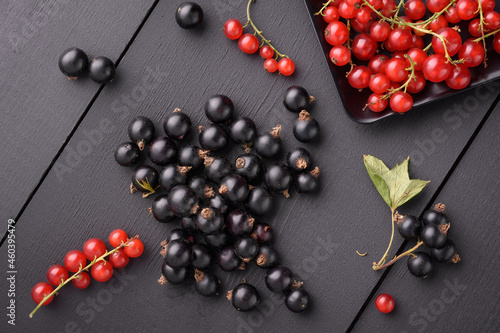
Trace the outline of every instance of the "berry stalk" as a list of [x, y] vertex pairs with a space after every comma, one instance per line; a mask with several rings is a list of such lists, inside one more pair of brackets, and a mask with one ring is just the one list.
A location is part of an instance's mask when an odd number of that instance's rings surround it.
[[391, 260], [388, 262], [381, 265], [379, 264], [381, 263], [376, 264], [375, 261], [373, 264], [373, 268], [375, 271], [383, 269], [388, 267], [392, 265], [396, 262], [403, 257], [410, 255], [415, 256], [413, 253], [416, 250], [422, 245], [423, 245], [423, 241], [419, 240], [415, 246], [407, 251], [406, 251], [395, 257]]
[[332, 3], [334, 3], [334, 0], [330, 0], [325, 3], [324, 2], [322, 8], [317, 12], [313, 14], [316, 15], [320, 15], [325, 16], [325, 14], [323, 14], [323, 11]]
[[479, 28], [481, 32], [482, 42], [485, 54], [483, 62], [484, 62], [484, 68], [488, 67], [487, 66], [487, 53], [486, 42], [484, 36], [485, 36], [484, 31], [484, 18], [482, 6], [481, 1], [479, 0], [478, 3], [478, 9], [480, 18], [479, 23]]

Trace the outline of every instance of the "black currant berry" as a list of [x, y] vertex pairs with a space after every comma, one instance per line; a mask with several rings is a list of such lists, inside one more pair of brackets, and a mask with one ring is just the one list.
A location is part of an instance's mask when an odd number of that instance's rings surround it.
[[291, 288], [293, 281], [293, 274], [289, 268], [282, 266], [277, 266], [268, 270], [265, 277], [265, 281], [268, 288], [272, 291], [276, 293], [281, 293], [285, 292]]
[[431, 256], [424, 252], [413, 252], [415, 256], [411, 255], [409, 256], [407, 264], [409, 270], [411, 274], [417, 277], [421, 277], [425, 278], [431, 273], [435, 265], [434, 261]]
[[251, 118], [245, 117], [241, 117], [232, 122], [230, 126], [230, 136], [234, 143], [239, 144], [247, 144], [253, 142], [257, 134], [257, 129], [255, 124]]
[[219, 193], [222, 195], [223, 199], [231, 203], [240, 203], [245, 201], [248, 196], [249, 192], [249, 188], [247, 183], [245, 179], [241, 175], [233, 174], [229, 175], [222, 179], [219, 189]]
[[170, 209], [167, 195], [163, 194], [156, 197], [153, 202], [151, 207], [150, 212], [154, 217], [158, 221], [162, 223], [167, 223], [171, 222], [177, 218]]
[[208, 99], [205, 105], [205, 114], [209, 120], [215, 123], [224, 123], [231, 119], [234, 110], [234, 106], [232, 100], [226, 96], [222, 95], [214, 95]]
[[287, 294], [285, 300], [285, 304], [288, 309], [293, 312], [298, 313], [303, 312], [307, 307], [309, 303], [309, 294], [304, 288], [300, 287], [295, 287], [290, 290]]
[[253, 238], [249, 236], [244, 236], [236, 241], [234, 247], [235, 254], [243, 260], [243, 261], [247, 263], [256, 256], [259, 250], [259, 246], [257, 242]]
[[218, 210], [223, 214], [226, 214], [229, 210], [230, 208], [226, 201], [218, 194], [216, 192], [214, 196], [210, 198], [209, 203], [208, 201], [209, 206]]
[[198, 169], [203, 165], [204, 159], [206, 156], [206, 152], [197, 147], [192, 145], [188, 145], [183, 147], [178, 150], [178, 155], [179, 165], [184, 166], [188, 166], [194, 169]]
[[196, 213], [198, 210], [198, 198], [195, 192], [191, 189], [184, 185], [178, 185], [172, 189], [168, 195], [168, 199], [170, 208], [175, 215], [182, 217], [186, 217]]
[[430, 224], [440, 225], [444, 225], [448, 224], [447, 216], [446, 216], [444, 212], [445, 210], [445, 205], [440, 203], [433, 208], [428, 210], [424, 213], [422, 217], [422, 221], [424, 226]]
[[181, 227], [185, 230], [189, 232], [195, 232], [197, 231], [196, 220], [196, 214], [195, 216], [194, 214], [187, 217], [182, 217], [180, 221]]
[[178, 268], [176, 269], [169, 266], [168, 266], [166, 262], [164, 262], [162, 266], [162, 272], [163, 276], [167, 279], [166, 283], [171, 283], [169, 284], [175, 285], [180, 284], [184, 282], [188, 275], [188, 269], [184, 268]]
[[292, 86], [286, 90], [283, 100], [283, 103], [286, 109], [291, 112], [298, 113], [302, 111], [302, 110], [306, 110], [311, 102], [314, 101], [314, 97], [309, 95], [307, 91], [303, 87], [297, 86]]
[[100, 56], [95, 58], [90, 62], [89, 69], [89, 77], [95, 82], [100, 84], [104, 84], [112, 81], [115, 75], [115, 66], [112, 60], [106, 57]]
[[220, 251], [218, 258], [218, 266], [223, 270], [228, 272], [232, 272], [237, 270], [240, 269], [244, 269], [245, 265], [239, 257], [234, 253], [234, 249], [231, 247], [226, 247]]
[[422, 222], [416, 217], [411, 215], [405, 216], [400, 215], [396, 211], [395, 217], [398, 227], [398, 231], [402, 237], [408, 240], [413, 239], [419, 237], [422, 230]]
[[198, 213], [196, 223], [199, 231], [200, 231], [204, 234], [213, 234], [219, 231], [223, 227], [224, 223], [224, 216], [217, 210], [209, 207], [201, 209]]
[[152, 162], [158, 165], [163, 166], [171, 163], [175, 163], [177, 158], [177, 149], [176, 145], [172, 140], [167, 137], [158, 137], [152, 141], [148, 147], [148, 151], [147, 152], [149, 157]]
[[146, 197], [155, 192], [155, 191], [159, 186], [159, 179], [158, 174], [156, 170], [150, 166], [146, 165], [139, 165], [134, 171], [132, 176], [131, 193], [135, 192], [136, 190], [142, 192], [144, 197]]
[[245, 210], [237, 209], [230, 212], [226, 217], [226, 225], [230, 233], [235, 236], [242, 236], [248, 234], [252, 232], [255, 219], [250, 216]]
[[185, 2], [180, 5], [177, 10], [175, 15], [176, 21], [179, 26], [184, 29], [189, 29], [193, 28], [202, 22], [203, 18], [203, 11], [201, 7], [197, 4], [192, 2]]
[[205, 166], [205, 176], [213, 182], [218, 184], [223, 178], [227, 176], [233, 172], [233, 167], [231, 163], [228, 159], [221, 157], [213, 158], [215, 157], [206, 157], [204, 162]]
[[313, 118], [310, 115], [307, 111], [301, 111], [299, 117], [295, 122], [293, 127], [293, 131], [295, 138], [301, 142], [306, 143], [314, 141], [318, 139], [320, 132], [320, 126], [318, 122]]
[[260, 301], [260, 295], [255, 287], [245, 282], [237, 285], [232, 290], [228, 292], [227, 298], [231, 301], [234, 308], [239, 311], [245, 312], [253, 310], [257, 306]]
[[440, 248], [444, 245], [446, 241], [447, 227], [445, 226], [441, 226], [433, 224], [429, 224], [424, 227], [423, 228], [420, 236], [422, 241], [427, 247], [432, 248]]
[[191, 244], [185, 241], [180, 239], [176, 239], [169, 242], [167, 245], [165, 261], [169, 267], [176, 268], [185, 268], [191, 263], [192, 259], [192, 251]]
[[313, 193], [317, 192], [319, 188], [319, 182], [318, 178], [320, 172], [318, 166], [309, 172], [301, 172], [295, 176], [295, 184], [297, 192], [306, 194]]
[[139, 148], [136, 143], [130, 142], [125, 142], [118, 145], [115, 150], [114, 157], [117, 163], [122, 166], [130, 166], [136, 163], [139, 158], [139, 154], [140, 152]]
[[260, 216], [267, 215], [271, 213], [274, 207], [274, 198], [272, 194], [264, 187], [256, 186], [251, 189], [248, 196], [245, 204], [247, 209], [253, 214]]
[[218, 295], [220, 290], [220, 282], [214, 274], [200, 271], [196, 268], [194, 277], [196, 281], [195, 286], [196, 291], [201, 295], [206, 297]]
[[281, 125], [277, 125], [272, 132], [264, 134], [259, 135], [254, 142], [254, 147], [258, 155], [259, 155], [265, 158], [272, 158], [276, 156], [280, 152], [282, 147], [282, 143], [280, 138], [281, 130]]
[[204, 244], [193, 244], [192, 247], [193, 262], [192, 263], [193, 267], [197, 269], [204, 269], [208, 267], [209, 267], [212, 262], [212, 255], [210, 250], [208, 246]]
[[262, 176], [264, 169], [261, 160], [257, 155], [248, 153], [244, 154], [238, 156], [235, 163], [236, 171], [237, 174], [245, 178], [249, 184], [255, 184], [259, 182]]
[[269, 167], [268, 168], [265, 174], [265, 182], [268, 188], [273, 191], [277, 191], [282, 192], [288, 197], [288, 190], [292, 184], [292, 175], [289, 168], [283, 165], [274, 164]]
[[229, 240], [229, 236], [224, 230], [220, 231], [220, 232], [209, 235], [204, 235], [204, 239], [207, 244], [208, 245], [214, 248], [222, 248], [228, 244]]
[[191, 130], [192, 124], [190, 117], [186, 114], [180, 111], [180, 109], [176, 108], [173, 114], [167, 117], [167, 118], [164, 122], [163, 126], [165, 133], [170, 139], [175, 140], [182, 140], [189, 132]]
[[140, 150], [143, 150], [146, 144], [150, 143], [155, 137], [155, 127], [153, 122], [149, 118], [142, 116], [138, 116], [132, 120], [128, 127], [128, 133], [131, 140], [137, 144]]
[[193, 238], [186, 230], [178, 228], [172, 230], [167, 240], [168, 243], [174, 240], [182, 240], [190, 244], [193, 243]]
[[271, 268], [279, 264], [279, 257], [278, 253], [275, 248], [272, 247], [268, 245], [261, 245], [259, 251], [255, 260], [257, 265], [262, 268], [266, 269]]
[[458, 254], [457, 255], [457, 250], [455, 244], [450, 240], [448, 238], [442, 248], [435, 248], [431, 249], [431, 257], [437, 262], [444, 263], [453, 262], [451, 263], [456, 263], [460, 261], [460, 258]]
[[69, 48], [62, 53], [59, 58], [58, 64], [60, 69], [62, 73], [70, 79], [76, 79], [87, 72], [89, 64], [88, 58], [85, 52], [78, 48]]
[[268, 243], [272, 242], [274, 235], [272, 228], [266, 223], [255, 223], [254, 226], [253, 231], [251, 235], [259, 244]]
[[206, 200], [214, 197], [215, 196], [215, 192], [213, 189], [213, 187], [208, 185], [205, 177], [201, 176], [194, 176], [189, 182], [189, 187], [196, 192], [196, 193], [201, 200]]
[[297, 172], [301, 172], [311, 170], [313, 166], [312, 163], [312, 159], [310, 153], [306, 149], [302, 148], [296, 148], [288, 153], [286, 160], [289, 167], [292, 171]]
[[182, 167], [175, 164], [171, 164], [164, 167], [160, 173], [160, 183], [163, 189], [170, 191], [174, 186], [186, 184], [187, 179], [186, 175], [190, 168], [191, 167]]
[[199, 126], [200, 133], [199, 136], [199, 142], [202, 148], [209, 151], [213, 151], [213, 152], [222, 150], [226, 146], [228, 141], [228, 137], [227, 133], [224, 128], [217, 124], [212, 124], [205, 126]]

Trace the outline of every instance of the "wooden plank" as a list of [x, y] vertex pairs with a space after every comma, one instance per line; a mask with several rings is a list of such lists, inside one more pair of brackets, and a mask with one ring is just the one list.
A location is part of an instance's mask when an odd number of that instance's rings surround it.
[[500, 119], [500, 107], [497, 107], [445, 185], [435, 202], [446, 203], [451, 226], [449, 237], [457, 246], [462, 261], [457, 264], [439, 264], [434, 272], [427, 279], [418, 279], [411, 276], [407, 268], [406, 260], [396, 265], [381, 286], [377, 293], [389, 293], [394, 297], [396, 304], [394, 312], [387, 315], [377, 312], [372, 300], [354, 327], [354, 332], [376, 331], [377, 332], [497, 332], [500, 325], [498, 314], [500, 310], [499, 300], [498, 275], [500, 265], [496, 257], [499, 251], [498, 239], [500, 235], [497, 221], [500, 183], [498, 178], [499, 170], [498, 146], [500, 142], [497, 130]]
[[[86, 117], [18, 223], [20, 269], [18, 302], [21, 328], [27, 330], [34, 327], [54, 331], [63, 331], [74, 323], [82, 330], [125, 330], [135, 326], [147, 332], [170, 331], [235, 331], [244, 332], [267, 331], [345, 331], [381, 275], [371, 270], [371, 263], [383, 254], [389, 238], [390, 222], [388, 209], [372, 185], [363, 165], [362, 154], [372, 154], [392, 165], [411, 154], [411, 176], [433, 180], [428, 188], [404, 209], [418, 212], [426, 205], [496, 96], [499, 83], [434, 104], [431, 109], [422, 109], [369, 126], [358, 125], [346, 118], [302, 3], [296, 2], [257, 2], [251, 9], [256, 22], [280, 48], [296, 60], [297, 72], [290, 78], [264, 73], [261, 57], [242, 54], [235, 43], [226, 39], [221, 31], [223, 22], [232, 17], [243, 19], [244, 6], [224, 1], [198, 1], [205, 10], [205, 23], [202, 29], [187, 31], [179, 29], [172, 17], [176, 3], [160, 2], [122, 62], [119, 80], [105, 89]], [[233, 274], [218, 272], [225, 292], [244, 278], [257, 287], [264, 301], [260, 311], [238, 314], [224, 298], [210, 299], [199, 297], [192, 287], [160, 287], [156, 282], [160, 269], [159, 244], [173, 227], [157, 224], [145, 211], [152, 201], [127, 194], [131, 169], [119, 167], [113, 160], [113, 148], [127, 138], [126, 126], [133, 115], [146, 114], [157, 123], [159, 133], [164, 116], [178, 106], [193, 118], [194, 124], [207, 124], [201, 108], [208, 96], [219, 92], [233, 98], [238, 114], [253, 117], [262, 132], [280, 122], [283, 126], [283, 138], [286, 150], [299, 145], [290, 131], [295, 117], [283, 108], [281, 98], [286, 88], [295, 84], [305, 86], [317, 99], [311, 112], [322, 124], [322, 141], [308, 146], [322, 172], [322, 193], [311, 197], [294, 195], [288, 200], [280, 199], [277, 204], [278, 214], [267, 220], [278, 232], [276, 246], [283, 255], [283, 262], [301, 277], [315, 302], [308, 314], [294, 315], [266, 289], [263, 282], [264, 272], [255, 267]], [[127, 266], [117, 283], [92, 283], [88, 290], [78, 291], [68, 286], [50, 306], [45, 307], [30, 321], [24, 320], [33, 307], [29, 292], [34, 284], [43, 279], [46, 269], [54, 262], [60, 262], [68, 250], [80, 247], [90, 237], [106, 238], [110, 231], [120, 227], [131, 233], [140, 234], [147, 248], [145, 254]], [[287, 14], [274, 21], [275, 13], [280, 13], [286, 4]], [[79, 147], [90, 147], [85, 154], [75, 154]], [[365, 259], [356, 255], [355, 250], [370, 253]], [[98, 302], [94, 309], [88, 302]]]
[[[0, 124], [0, 140], [2, 144], [0, 164], [1, 173], [0, 177], [4, 190], [0, 204], [0, 220], [5, 221], [16, 216], [48, 166], [64, 142], [100, 86], [87, 78], [71, 82], [60, 73], [58, 66], [58, 59], [61, 52], [70, 47], [80, 47], [88, 53], [89, 57], [104, 55], [116, 61], [134, 33], [154, 1], [122, 1], [119, 6], [113, 6], [109, 3], [95, 0], [83, 1], [53, 0], [20, 0], [3, 2], [0, 14], [0, 58], [0, 70], [3, 78], [0, 82], [0, 100], [2, 104], [2, 120]], [[115, 81], [120, 81], [120, 70]], [[0, 230], [5, 230], [3, 225]]]

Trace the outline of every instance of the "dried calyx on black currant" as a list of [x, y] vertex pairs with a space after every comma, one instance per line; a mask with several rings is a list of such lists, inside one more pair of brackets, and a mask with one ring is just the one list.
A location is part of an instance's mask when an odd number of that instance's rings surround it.
[[310, 170], [313, 168], [312, 159], [310, 153], [306, 149], [302, 148], [296, 148], [288, 153], [286, 158], [287, 164], [290, 169], [295, 172], [301, 172]]
[[239, 311], [245, 312], [253, 310], [260, 302], [260, 295], [256, 288], [245, 281], [243, 283], [239, 284], [227, 293], [227, 297], [231, 302], [234, 308]]
[[289, 111], [297, 113], [301, 112], [303, 110], [307, 110], [310, 103], [314, 102], [314, 97], [308, 94], [308, 92], [303, 87], [297, 86], [292, 86], [286, 90], [285, 94], [283, 98], [283, 103], [286, 109]]
[[138, 191], [143, 193], [143, 198], [144, 198], [154, 193], [160, 185], [159, 184], [159, 177], [157, 171], [153, 167], [146, 165], [139, 165], [134, 171], [132, 178], [132, 182], [130, 186], [130, 194]]
[[181, 28], [186, 29], [191, 29], [195, 27], [200, 24], [203, 20], [203, 11], [201, 7], [197, 4], [193, 2], [185, 2], [180, 5], [176, 11], [175, 17], [177, 23]]
[[69, 48], [62, 53], [59, 58], [58, 64], [60, 69], [62, 73], [70, 79], [76, 79], [86, 73], [87, 73], [89, 65], [89, 60], [87, 54], [82, 50], [78, 48]]
[[169, 115], [164, 122], [163, 126], [165, 133], [170, 139], [175, 140], [182, 140], [189, 132], [191, 130], [192, 124], [190, 117], [186, 114], [182, 112], [179, 108], [173, 110], [173, 114]]
[[140, 150], [143, 150], [147, 144], [148, 144], [154, 139], [155, 135], [155, 127], [153, 122], [149, 118], [142, 116], [138, 116], [132, 120], [128, 127], [128, 133], [131, 141], [137, 144]]
[[317, 120], [311, 117], [311, 115], [306, 111], [301, 111], [298, 118], [295, 122], [293, 127], [293, 131], [294, 135], [298, 141], [305, 143], [309, 143], [310, 142], [315, 141], [319, 138], [320, 130], [320, 126]]
[[276, 125], [270, 133], [261, 134], [255, 139], [254, 144], [255, 151], [262, 157], [270, 159], [276, 156], [280, 152], [282, 148], [282, 144], [280, 136], [281, 136], [281, 125]]
[[118, 145], [115, 150], [114, 157], [117, 163], [122, 166], [130, 166], [134, 164], [139, 160], [140, 150], [136, 143], [130, 142], [125, 142]]

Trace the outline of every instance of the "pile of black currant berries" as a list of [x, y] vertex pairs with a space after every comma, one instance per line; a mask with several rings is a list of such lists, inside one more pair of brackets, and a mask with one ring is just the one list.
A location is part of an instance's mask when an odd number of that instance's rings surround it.
[[[407, 265], [411, 274], [418, 277], [427, 277], [434, 269], [436, 263], [458, 263], [460, 260], [455, 244], [447, 237], [450, 227], [450, 223], [445, 213], [445, 205], [440, 203], [433, 208], [424, 213], [421, 220], [412, 215], [403, 216], [396, 213], [395, 218], [400, 235], [408, 240], [413, 239], [418, 239], [418, 242], [414, 248], [406, 253], [409, 255]], [[422, 244], [430, 249], [430, 255], [422, 251], [416, 251]]]
[[[274, 193], [281, 193], [288, 197], [292, 184], [298, 193], [313, 193], [319, 190], [319, 168], [314, 166], [310, 153], [305, 148], [297, 148], [287, 153], [285, 163], [277, 163], [276, 159], [282, 150], [281, 126], [277, 125], [269, 132], [259, 134], [253, 120], [247, 117], [233, 117], [234, 109], [233, 102], [226, 96], [216, 95], [209, 98], [205, 105], [205, 113], [211, 124], [199, 127], [199, 147], [185, 142], [192, 128], [192, 122], [189, 116], [177, 109], [165, 119], [163, 126], [166, 136], [156, 137], [153, 121], [145, 117], [136, 117], [130, 124], [128, 130], [131, 141], [120, 144], [115, 150], [115, 159], [121, 166], [131, 166], [139, 161], [141, 150], [147, 150], [147, 155], [152, 163], [163, 168], [159, 172], [152, 166], [145, 164], [137, 166], [132, 177], [131, 192], [137, 191], [142, 192], [144, 197], [160, 192], [154, 199], [149, 211], [158, 222], [165, 223], [179, 222], [181, 227], [173, 230], [170, 236], [162, 243], [164, 259], [160, 283], [181, 284], [194, 277], [196, 291], [203, 296], [211, 296], [220, 294], [220, 283], [214, 272], [214, 265], [227, 272], [246, 269], [252, 263], [267, 270], [265, 281], [271, 291], [285, 295], [285, 303], [291, 311], [300, 312], [306, 309], [310, 297], [300, 282], [294, 281], [291, 270], [279, 265], [278, 251], [270, 245], [274, 236], [271, 226], [260, 219], [274, 212]], [[258, 304], [260, 297], [256, 288], [245, 281], [229, 291], [228, 296], [236, 310], [249, 311]], [[242, 151], [236, 158], [229, 160], [228, 145], [230, 141], [239, 146]], [[299, 100], [285, 99], [285, 105], [291, 106]]]
[[58, 64], [61, 71], [69, 79], [74, 80], [88, 73], [90, 78], [95, 82], [101, 84], [108, 83], [114, 78], [115, 72], [115, 65], [109, 58], [101, 56], [95, 57], [90, 62], [86, 53], [82, 50], [78, 48], [69, 48], [60, 55]]

